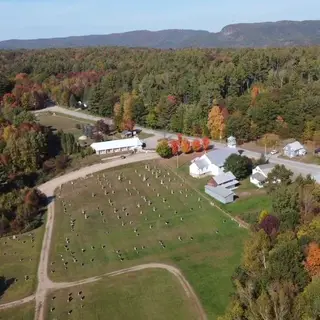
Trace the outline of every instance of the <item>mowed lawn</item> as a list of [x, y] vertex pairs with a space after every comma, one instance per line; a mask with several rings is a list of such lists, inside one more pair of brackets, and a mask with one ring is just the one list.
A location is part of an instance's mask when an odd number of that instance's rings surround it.
[[[98, 320], [96, 319], [129, 320], [149, 319], [152, 320], [195, 320], [199, 319], [199, 315], [193, 301], [187, 296], [178, 280], [171, 274], [164, 270], [157, 270], [153, 269], [136, 272], [103, 279], [97, 282], [58, 291], [53, 293], [48, 297], [47, 304], [47, 320], [53, 319]], [[72, 300], [68, 301], [70, 296]]]
[[235, 268], [239, 264], [244, 240], [248, 233], [214, 208], [179, 178], [156, 162], [151, 162], [148, 169], [141, 163], [108, 171], [64, 185], [58, 191], [55, 205], [56, 215], [49, 271], [49, 276], [55, 281], [69, 281], [99, 275], [126, 267], [151, 262], [161, 262], [175, 265], [181, 269], [199, 296], [210, 318], [214, 319], [223, 312], [229, 299], [229, 295], [233, 291], [230, 278]]
[[[34, 293], [37, 283], [37, 270], [41, 248], [44, 230], [44, 226], [43, 226], [31, 232], [16, 236], [16, 240], [11, 237], [5, 237], [0, 239], [0, 275], [4, 276], [10, 284], [3, 294], [0, 298], [0, 304], [6, 303], [12, 301], [26, 297]], [[27, 281], [25, 278], [27, 276]]]
[[18, 307], [11, 308], [3, 310], [0, 310], [0, 320], [33, 320], [34, 318], [34, 312], [35, 306], [33, 302], [29, 302]]

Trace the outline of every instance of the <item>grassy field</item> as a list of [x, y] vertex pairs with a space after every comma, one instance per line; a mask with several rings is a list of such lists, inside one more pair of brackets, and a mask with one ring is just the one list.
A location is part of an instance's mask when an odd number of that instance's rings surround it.
[[153, 162], [149, 164], [149, 170], [142, 163], [109, 171], [64, 185], [58, 195], [56, 202], [56, 216], [49, 274], [54, 281], [69, 281], [102, 274], [111, 271], [148, 262], [165, 262], [177, 265], [187, 277], [199, 296], [210, 318], [214, 319], [223, 312], [232, 289], [230, 277], [240, 260], [243, 241], [248, 233], [224, 216], [184, 183], [170, 171]]
[[[16, 239], [10, 237], [0, 238], [0, 250], [1, 254], [0, 259], [0, 275], [4, 276], [7, 281], [11, 283], [9, 287], [0, 298], [0, 303], [5, 303], [29, 296], [34, 292], [37, 282], [37, 271], [39, 256], [41, 248], [44, 229], [44, 225], [28, 234], [18, 235]], [[29, 277], [26, 281], [25, 276]]]
[[35, 306], [33, 302], [31, 302], [22, 305], [18, 307], [6, 309], [4, 310], [0, 310], [0, 320], [33, 320], [34, 318], [34, 310]]
[[[171, 320], [194, 320], [199, 319], [196, 308], [186, 295], [181, 285], [175, 277], [168, 272], [163, 270], [144, 270], [136, 273], [126, 274], [119, 276], [110, 278], [106, 278], [98, 282], [71, 288], [52, 293], [47, 302], [47, 320], [60, 319], [92, 320], [101, 319], [125, 320], [147, 319], [158, 320], [162, 319]], [[70, 293], [73, 301], [67, 302]], [[71, 309], [73, 313], [67, 315]]]
[[76, 128], [77, 123], [78, 124], [87, 124], [92, 122], [83, 119], [79, 119], [73, 118], [58, 114], [54, 115], [50, 113], [38, 113], [37, 117], [40, 123], [41, 124], [48, 127], [52, 128], [54, 130], [62, 130], [67, 133], [71, 133], [75, 135], [76, 139], [82, 135], [82, 131], [81, 130]]

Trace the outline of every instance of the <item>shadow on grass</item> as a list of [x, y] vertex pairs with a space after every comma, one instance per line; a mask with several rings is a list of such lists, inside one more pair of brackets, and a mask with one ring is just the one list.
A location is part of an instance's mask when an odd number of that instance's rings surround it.
[[11, 278], [7, 279], [3, 276], [0, 276], [0, 300], [3, 295], [15, 281], [15, 278]]

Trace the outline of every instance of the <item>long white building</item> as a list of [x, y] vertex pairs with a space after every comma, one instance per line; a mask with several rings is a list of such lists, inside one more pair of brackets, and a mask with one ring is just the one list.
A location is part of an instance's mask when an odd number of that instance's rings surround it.
[[138, 137], [133, 137], [135, 138], [126, 139], [114, 140], [101, 142], [93, 143], [91, 144], [91, 148], [93, 148], [98, 155], [103, 154], [112, 153], [135, 150], [141, 150], [143, 145], [143, 144]]

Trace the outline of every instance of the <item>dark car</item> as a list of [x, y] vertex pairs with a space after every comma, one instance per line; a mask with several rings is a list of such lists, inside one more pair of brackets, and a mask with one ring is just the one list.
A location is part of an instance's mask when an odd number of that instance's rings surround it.
[[127, 157], [123, 155], [119, 157], [122, 159], [125, 159]]

